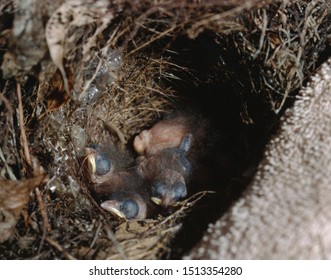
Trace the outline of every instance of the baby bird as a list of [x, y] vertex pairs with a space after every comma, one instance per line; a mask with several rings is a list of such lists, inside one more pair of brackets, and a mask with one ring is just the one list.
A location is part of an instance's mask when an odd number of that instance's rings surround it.
[[132, 166], [133, 162], [123, 151], [110, 147], [107, 149], [101, 148], [97, 145], [91, 145], [86, 148], [86, 172], [91, 183], [92, 194], [99, 203], [102, 208], [122, 218], [129, 219], [144, 219], [147, 215], [147, 203], [149, 195], [144, 188], [145, 185], [142, 178], [138, 173], [136, 169]]
[[192, 124], [193, 120], [192, 116], [180, 115], [173, 118], [169, 117], [157, 123], [151, 128], [148, 130], [144, 130], [135, 137], [133, 144], [134, 148], [138, 155], [143, 155], [145, 156], [158, 154], [161, 151], [168, 148], [173, 148], [182, 146], [187, 153], [190, 148], [192, 140], [192, 136], [191, 134], [193, 129]]
[[149, 130], [145, 130], [135, 137], [133, 144], [136, 152], [140, 155], [137, 159], [137, 165], [138, 172], [144, 178], [152, 193], [151, 201], [165, 208], [176, 206], [177, 203], [185, 198], [188, 194], [187, 185], [190, 179], [192, 170], [192, 164], [195, 160], [194, 153], [191, 153], [192, 147], [196, 146], [203, 133], [203, 128], [198, 125], [203, 123], [192, 115], [181, 115], [162, 120], [156, 124]]
[[149, 155], [146, 157], [142, 156], [138, 157], [138, 171], [144, 179], [147, 185], [151, 189], [153, 202], [166, 208], [170, 206], [175, 206], [177, 202], [183, 200], [187, 195], [186, 183], [188, 180], [192, 169], [191, 164], [186, 157], [186, 150], [185, 151], [182, 146], [174, 148], [166, 148], [154, 154]]
[[142, 178], [139, 176], [134, 176], [134, 174], [121, 174], [118, 176], [124, 176], [125, 180], [121, 178], [120, 186], [122, 190], [116, 190], [119, 186], [109, 181], [95, 187], [95, 190], [97, 194], [96, 198], [100, 202], [100, 206], [104, 209], [122, 218], [127, 219], [145, 219], [147, 216], [147, 200], [148, 198], [139, 191], [137, 187], [143, 187], [142, 183], [136, 180]]

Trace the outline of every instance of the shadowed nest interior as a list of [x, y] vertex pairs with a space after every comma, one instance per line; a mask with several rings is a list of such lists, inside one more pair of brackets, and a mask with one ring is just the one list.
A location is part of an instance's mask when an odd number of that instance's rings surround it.
[[[199, 240], [208, 224], [220, 217], [245, 188], [254, 174], [266, 141], [274, 131], [281, 114], [292, 102], [295, 95], [315, 70], [330, 54], [328, 43], [330, 31], [331, 7], [328, 1], [258, 1], [254, 0], [202, 1], [123, 1], [26, 1], [22, 3], [7, 0], [0, 3], [0, 60], [1, 64], [0, 97], [0, 123], [2, 130], [0, 141], [0, 230], [2, 237], [0, 245], [0, 259], [142, 259], [179, 258]], [[202, 164], [205, 168], [193, 179], [191, 196], [170, 213], [141, 221], [124, 221], [104, 211], [91, 197], [82, 168], [82, 149], [89, 143], [111, 143], [132, 153], [132, 138], [143, 129], [148, 128], [171, 111], [188, 110], [201, 114], [211, 122], [210, 143], [202, 143], [207, 150], [217, 146], [219, 153], [228, 155], [207, 157]]]

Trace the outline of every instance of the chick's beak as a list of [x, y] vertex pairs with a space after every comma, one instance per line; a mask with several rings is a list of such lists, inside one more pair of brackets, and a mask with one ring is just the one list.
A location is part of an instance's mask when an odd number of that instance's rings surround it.
[[91, 153], [87, 155], [87, 161], [88, 169], [91, 174], [95, 174], [96, 170], [96, 157], [95, 153]]
[[156, 197], [151, 197], [151, 200], [156, 204], [160, 206], [162, 206], [162, 200], [160, 198]]
[[177, 207], [179, 203], [180, 202], [175, 201], [170, 195], [166, 195], [161, 198], [155, 197], [151, 197], [151, 200], [156, 204], [164, 208], [173, 207]]
[[119, 210], [119, 202], [115, 200], [109, 200], [102, 202], [100, 205], [102, 208], [106, 210], [123, 219], [126, 219], [125, 215]]

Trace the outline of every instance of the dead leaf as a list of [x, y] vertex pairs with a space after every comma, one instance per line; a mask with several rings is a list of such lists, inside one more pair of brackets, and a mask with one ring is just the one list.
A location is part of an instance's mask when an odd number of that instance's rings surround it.
[[40, 175], [40, 176], [34, 178], [17, 181], [13, 180], [0, 179], [0, 243], [6, 241], [11, 235], [14, 231], [17, 221], [24, 206], [28, 203], [29, 197], [30, 192], [44, 181], [44, 176]]
[[[71, 50], [65, 49], [65, 45], [71, 45], [67, 43], [73, 41], [76, 35], [75, 31], [71, 36], [69, 31], [79, 27], [87, 25], [94, 22], [102, 22], [96, 30], [94, 36], [88, 40], [88, 46], [83, 46], [88, 48], [83, 53], [83, 58], [85, 53], [89, 51], [95, 42], [95, 38], [105, 29], [113, 17], [112, 13], [109, 12], [108, 5], [108, 1], [102, 0], [95, 2], [96, 1], [76, 0], [71, 0], [63, 3], [53, 14], [46, 26], [46, 40], [52, 60], [59, 70], [62, 76], [64, 88], [68, 95], [70, 94], [69, 81], [65, 70], [64, 59], [66, 59], [66, 54]], [[77, 44], [73, 44], [75, 48]]]
[[[57, 70], [52, 77], [50, 81], [50, 87], [49, 91], [50, 93], [47, 99], [47, 107], [48, 111], [53, 111], [58, 109], [69, 101], [70, 97], [66, 91], [64, 83], [63, 78], [59, 70]], [[68, 77], [68, 85], [70, 92], [73, 87], [74, 81], [73, 71], [70, 67], [66, 72], [66, 77]]]

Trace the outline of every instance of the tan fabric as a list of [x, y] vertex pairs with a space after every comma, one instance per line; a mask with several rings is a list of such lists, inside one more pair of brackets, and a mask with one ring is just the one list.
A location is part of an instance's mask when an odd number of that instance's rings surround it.
[[280, 129], [267, 146], [264, 157], [252, 183], [241, 197], [222, 218], [209, 227], [202, 240], [185, 258], [192, 259], [331, 259], [331, 60], [321, 66], [321, 68], [306, 87], [299, 94], [293, 108], [289, 109], [282, 118]]

